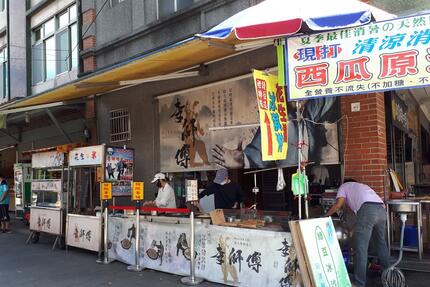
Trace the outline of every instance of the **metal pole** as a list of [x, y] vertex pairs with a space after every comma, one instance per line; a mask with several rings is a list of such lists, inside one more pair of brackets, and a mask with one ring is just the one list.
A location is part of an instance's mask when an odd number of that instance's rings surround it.
[[97, 263], [108, 264], [113, 260], [109, 260], [108, 253], [108, 200], [105, 200], [104, 215], [104, 254], [104, 258], [102, 262], [99, 262]]
[[144, 269], [140, 264], [140, 201], [136, 201], [136, 224], [135, 253], [135, 265], [131, 265], [127, 267], [127, 270], [132, 271], [138, 272], [143, 270]]
[[[308, 209], [309, 211], [308, 204], [308, 197], [309, 189], [308, 191], [309, 186], [308, 181], [305, 181], [304, 199], [305, 205], [305, 216], [307, 220], [309, 218], [309, 214]], [[306, 171], [304, 168], [303, 175], [305, 179], [306, 177]]]
[[101, 206], [99, 218], [100, 224], [99, 232], [100, 236], [99, 246], [98, 255], [98, 259], [95, 261], [100, 264], [102, 264], [103, 263], [102, 252], [103, 254], [102, 247], [104, 243], [104, 240], [102, 235], [103, 231], [103, 201], [100, 201], [100, 206]]
[[194, 245], [195, 238], [194, 217], [194, 203], [192, 201], [191, 205], [190, 220], [191, 235], [190, 233], [190, 275], [189, 277], [184, 277], [181, 279], [181, 283], [185, 285], [194, 286], [201, 284], [204, 280], [200, 278], [195, 277], [195, 243]]
[[104, 218], [104, 264], [108, 264], [109, 263], [108, 252], [108, 201], [105, 201]]
[[302, 217], [301, 202], [301, 189], [300, 185], [301, 175], [301, 165], [302, 157], [301, 159], [302, 140], [301, 121], [300, 106], [300, 102], [298, 101], [296, 102], [297, 116], [298, 136], [298, 145], [297, 149], [298, 157], [298, 211], [299, 219], [303, 218]]
[[92, 167], [89, 167], [89, 190], [90, 204], [90, 208], [92, 209], [94, 208], [93, 203], [93, 187], [92, 170], [93, 170]]
[[[67, 171], [67, 181], [66, 198], [66, 230], [68, 225], [67, 219], [68, 221], [69, 208], [69, 204], [70, 186], [70, 166], [68, 166]], [[68, 253], [67, 235], [66, 233], [65, 241], [65, 245], [66, 253]]]

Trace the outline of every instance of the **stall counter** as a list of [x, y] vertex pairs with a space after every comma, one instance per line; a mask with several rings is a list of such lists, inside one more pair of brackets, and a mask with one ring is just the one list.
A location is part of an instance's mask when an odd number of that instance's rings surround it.
[[[196, 250], [196, 275], [209, 281], [234, 286], [295, 286], [296, 275], [296, 261], [290, 233], [211, 225], [202, 220], [198, 220], [195, 226]], [[142, 216], [140, 226], [141, 233], [140, 240], [140, 263], [143, 267], [184, 276], [190, 274], [190, 251], [189, 247], [190, 227], [188, 223], [181, 223], [151, 222], [150, 218]], [[109, 227], [108, 241], [109, 257], [127, 264], [135, 264], [135, 238], [136, 232], [135, 217], [117, 217], [111, 216], [108, 221]], [[182, 218], [175, 222], [181, 222]]]
[[100, 216], [93, 216], [73, 214], [67, 214], [66, 243], [67, 245], [88, 250], [95, 251], [100, 251], [101, 233], [102, 233], [101, 226], [102, 221]]

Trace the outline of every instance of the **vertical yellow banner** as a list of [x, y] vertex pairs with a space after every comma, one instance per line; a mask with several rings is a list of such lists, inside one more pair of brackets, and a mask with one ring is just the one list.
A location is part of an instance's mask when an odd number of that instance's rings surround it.
[[110, 200], [112, 197], [112, 183], [102, 182], [101, 185], [101, 189], [100, 187], [101, 193], [101, 200]]
[[282, 160], [286, 159], [288, 146], [288, 121], [285, 90], [283, 86], [279, 86], [277, 80], [277, 76], [268, 74], [262, 71], [254, 70], [253, 74], [259, 111], [261, 135], [262, 157], [263, 161], [278, 160]]
[[143, 200], [144, 198], [144, 182], [133, 182], [132, 189], [132, 200], [139, 201]]

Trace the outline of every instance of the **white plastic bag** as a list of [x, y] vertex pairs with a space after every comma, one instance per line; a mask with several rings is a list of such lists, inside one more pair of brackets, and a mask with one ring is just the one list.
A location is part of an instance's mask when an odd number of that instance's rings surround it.
[[276, 189], [277, 191], [281, 191], [286, 187], [286, 183], [284, 179], [283, 173], [283, 169], [282, 168], [278, 168], [278, 180]]

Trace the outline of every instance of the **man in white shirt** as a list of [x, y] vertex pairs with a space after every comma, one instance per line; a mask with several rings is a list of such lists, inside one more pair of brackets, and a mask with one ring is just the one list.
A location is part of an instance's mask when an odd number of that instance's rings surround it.
[[176, 203], [175, 194], [173, 189], [168, 183], [165, 174], [161, 173], [157, 173], [154, 177], [154, 179], [150, 182], [154, 184], [158, 187], [158, 194], [155, 200], [156, 201], [151, 201], [145, 202], [144, 206], [155, 206], [159, 208], [176, 208]]

